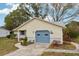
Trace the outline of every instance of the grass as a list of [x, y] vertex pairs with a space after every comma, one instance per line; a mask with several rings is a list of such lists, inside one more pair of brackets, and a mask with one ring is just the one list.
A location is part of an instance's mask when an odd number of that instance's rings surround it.
[[72, 50], [77, 48], [69, 42], [65, 42], [67, 41], [63, 42], [63, 44], [55, 45], [52, 43], [49, 47], [49, 49], [61, 49]]
[[79, 44], [79, 35], [77, 38], [73, 39], [74, 42]]
[[14, 44], [18, 42], [14, 39], [2, 38], [0, 38], [0, 55], [4, 55], [13, 51], [17, 49], [14, 45]]
[[79, 56], [79, 53], [69, 53], [57, 52], [45, 52], [41, 55], [44, 56]]

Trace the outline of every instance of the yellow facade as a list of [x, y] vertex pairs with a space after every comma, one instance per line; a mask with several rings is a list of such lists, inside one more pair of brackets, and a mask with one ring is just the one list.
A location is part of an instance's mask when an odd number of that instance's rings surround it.
[[[61, 42], [62, 45], [63, 41], [63, 31], [62, 30], [63, 28], [59, 26], [47, 23], [36, 19], [33, 20], [21, 27], [17, 29], [17, 31], [21, 30], [26, 30], [26, 36], [29, 37], [28, 40], [35, 40], [35, 32], [38, 30], [48, 30], [50, 33], [50, 43], [54, 40], [62, 41]], [[17, 32], [17, 33], [18, 33], [19, 32]]]

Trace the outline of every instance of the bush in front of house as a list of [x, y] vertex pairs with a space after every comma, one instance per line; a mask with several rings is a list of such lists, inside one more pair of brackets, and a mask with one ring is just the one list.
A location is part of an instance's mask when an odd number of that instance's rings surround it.
[[6, 36], [8, 37], [6, 38], [10, 38], [14, 39], [16, 36], [16, 34], [11, 34]]
[[57, 46], [62, 45], [59, 43], [61, 42], [57, 40], [53, 40], [52, 46], [53, 44], [53, 46]]
[[79, 36], [72, 41], [78, 43], [79, 43]]
[[27, 37], [26, 37], [23, 39], [22, 37], [21, 41], [21, 45], [26, 46], [27, 44]]
[[72, 38], [77, 38], [79, 36], [79, 32], [74, 31], [70, 31], [72, 32], [69, 32], [69, 36]]
[[16, 38], [16, 34], [13, 34], [15, 33], [11, 31], [9, 35], [5, 36], [8, 38], [16, 39], [14, 38]]
[[65, 26], [67, 27], [63, 29], [65, 30], [63, 31], [64, 33], [63, 32], [63, 37], [64, 41], [76, 41], [76, 39], [79, 35], [79, 22], [71, 21], [73, 22], [71, 22]]
[[28, 41], [27, 37], [23, 38], [21, 40], [21, 45], [26, 46], [30, 44], [33, 44], [35, 42]]
[[67, 30], [65, 29], [63, 33], [64, 34], [63, 37], [64, 41], [73, 41], [73, 39], [75, 39], [79, 36], [79, 32], [78, 31], [74, 31], [73, 29], [73, 31]]
[[10, 35], [5, 36], [8, 38], [10, 38]]
[[64, 41], [68, 41], [71, 42], [72, 40], [70, 36], [69, 37], [69, 33], [68, 30], [64, 29], [66, 30], [63, 30], [63, 39]]

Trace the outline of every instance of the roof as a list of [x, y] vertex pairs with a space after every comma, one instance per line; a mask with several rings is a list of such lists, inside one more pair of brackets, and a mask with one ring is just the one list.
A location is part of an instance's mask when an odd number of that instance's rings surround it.
[[9, 30], [3, 27], [0, 27], [0, 30], [10, 31]]
[[5, 26], [0, 26], [0, 28], [4, 28], [5, 30]]
[[49, 24], [58, 26], [64, 28], [65, 28], [65, 25], [57, 22], [52, 22], [52, 23], [44, 20], [40, 18], [35, 17], [35, 18], [29, 20], [25, 22], [16, 28], [12, 30], [14, 31], [20, 28], [31, 21], [33, 21], [35, 19], [45, 22]]

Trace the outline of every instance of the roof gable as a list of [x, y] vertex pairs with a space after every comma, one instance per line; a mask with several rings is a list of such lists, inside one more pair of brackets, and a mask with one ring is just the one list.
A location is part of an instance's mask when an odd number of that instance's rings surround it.
[[26, 24], [34, 20], [38, 20], [49, 24], [54, 25], [61, 27], [63, 27], [64, 29], [65, 25], [61, 24], [55, 22], [51, 23], [40, 18], [34, 18], [32, 19], [27, 21], [22, 24], [16, 28], [12, 30], [14, 31], [20, 28]]

